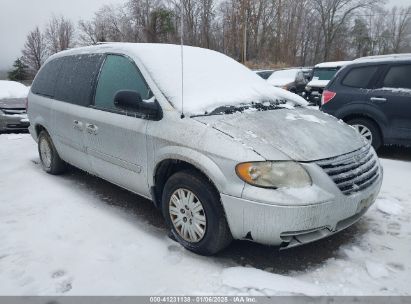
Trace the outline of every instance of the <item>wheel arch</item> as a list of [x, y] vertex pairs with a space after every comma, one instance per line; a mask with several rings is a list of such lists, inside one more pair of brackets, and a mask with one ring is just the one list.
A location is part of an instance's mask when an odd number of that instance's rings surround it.
[[164, 186], [169, 177], [175, 173], [184, 170], [193, 170], [208, 179], [213, 187], [219, 195], [223, 190], [226, 178], [216, 163], [204, 155], [198, 152], [188, 148], [183, 148], [179, 147], [179, 153], [164, 153], [155, 163], [155, 164], [151, 180], [149, 182], [154, 203], [157, 207], [161, 207], [161, 199]]
[[387, 131], [388, 121], [384, 114], [379, 110], [373, 107], [367, 106], [360, 104], [356, 104], [339, 112], [336, 116], [343, 120], [346, 123], [351, 120], [360, 118], [367, 119], [374, 123], [378, 128], [380, 132], [382, 138], [380, 139], [384, 142], [387, 135]]

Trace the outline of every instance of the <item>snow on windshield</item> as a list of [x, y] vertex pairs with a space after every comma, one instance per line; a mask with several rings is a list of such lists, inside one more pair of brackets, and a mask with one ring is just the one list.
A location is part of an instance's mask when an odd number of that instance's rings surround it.
[[[282, 100], [289, 100], [292, 104], [306, 105], [306, 101], [302, 98], [281, 89], [275, 88], [243, 65], [220, 53], [206, 49], [184, 46], [184, 112], [194, 115], [208, 113], [221, 106], [247, 104], [254, 102], [262, 102]], [[182, 86], [181, 47], [177, 45], [153, 44], [123, 44], [121, 47], [134, 54], [139, 58], [159, 88], [171, 103], [178, 111], [182, 111]]]
[[0, 80], [0, 99], [22, 98], [23, 98], [27, 97], [29, 90], [29, 88], [22, 84], [17, 82]]

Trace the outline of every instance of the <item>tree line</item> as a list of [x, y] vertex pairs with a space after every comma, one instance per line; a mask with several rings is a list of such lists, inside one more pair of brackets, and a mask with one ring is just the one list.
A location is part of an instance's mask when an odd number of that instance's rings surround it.
[[194, 0], [129, 0], [121, 5], [106, 5], [97, 10], [92, 18], [75, 24], [63, 16], [51, 18], [44, 28], [36, 27], [28, 34], [20, 62], [34, 75], [49, 56], [65, 49], [77, 46], [93, 45], [102, 42], [129, 42], [180, 43], [183, 37], [184, 44], [212, 49], [223, 53], [254, 68], [266, 68], [276, 66], [310, 66], [322, 61], [346, 60], [364, 56], [404, 52], [411, 51], [411, 6], [386, 8], [382, 0]]

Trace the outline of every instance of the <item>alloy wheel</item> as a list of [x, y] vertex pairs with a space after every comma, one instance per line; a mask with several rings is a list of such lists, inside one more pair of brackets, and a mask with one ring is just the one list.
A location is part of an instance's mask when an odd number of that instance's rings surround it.
[[362, 136], [370, 143], [372, 143], [373, 137], [372, 133], [370, 129], [363, 125], [355, 124], [356, 125], [352, 125], [360, 134]]

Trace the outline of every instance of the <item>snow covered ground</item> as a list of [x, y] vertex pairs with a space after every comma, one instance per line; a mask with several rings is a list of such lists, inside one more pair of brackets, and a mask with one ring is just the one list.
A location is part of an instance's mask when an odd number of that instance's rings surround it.
[[377, 202], [367, 214], [355, 225], [332, 237], [309, 245], [280, 252], [274, 248], [243, 242], [236, 242], [217, 257], [200, 257], [186, 251], [179, 245], [167, 237], [161, 215], [148, 201], [101, 180], [74, 169], [64, 176], [49, 176], [41, 170], [35, 144], [29, 135], [2, 134], [0, 141], [0, 295], [199, 295], [285, 295], [294, 294], [317, 295], [411, 295], [411, 258], [411, 158], [405, 159], [394, 158], [382, 160], [385, 170], [385, 181]]

